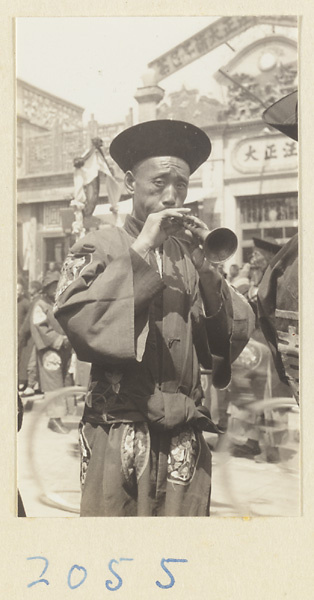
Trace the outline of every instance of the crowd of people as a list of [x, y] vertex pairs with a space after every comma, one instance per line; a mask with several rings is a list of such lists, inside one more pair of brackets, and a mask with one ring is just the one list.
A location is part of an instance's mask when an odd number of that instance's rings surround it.
[[[266, 442], [261, 432], [273, 418], [273, 414], [251, 415], [250, 404], [271, 396], [289, 396], [288, 383], [295, 382], [281, 342], [291, 334], [286, 320], [297, 318], [297, 290], [295, 284], [295, 247], [287, 254], [275, 240], [254, 238], [250, 263], [231, 266], [227, 275], [222, 264], [214, 266], [207, 258], [195, 231], [201, 229], [207, 237], [208, 227], [184, 207], [190, 176], [210, 155], [211, 143], [205, 132], [191, 124], [173, 120], [160, 120], [138, 124], [120, 133], [111, 143], [110, 154], [125, 174], [125, 186], [133, 200], [133, 211], [126, 218], [123, 228], [108, 225], [89, 233], [72, 247], [60, 273], [55, 267], [49, 268], [41, 284], [31, 282], [28, 299], [20, 280], [18, 284], [19, 352], [19, 386], [24, 397], [38, 389], [45, 393], [69, 384], [71, 356], [91, 365], [89, 384], [79, 431], [81, 458], [81, 516], [209, 516], [211, 487], [211, 447], [205, 440], [205, 432], [222, 437], [227, 430], [234, 439], [231, 450], [234, 456], [275, 462], [279, 461], [278, 438], [268, 435]], [[56, 433], [67, 433], [62, 418], [66, 407], [61, 395], [50, 408], [48, 427]], [[211, 415], [211, 399], [205, 399], [201, 381], [202, 371], [210, 374], [210, 389], [218, 390], [219, 418], [215, 423]], [[295, 314], [286, 308], [284, 287], [291, 272], [294, 278]], [[281, 317], [282, 331], [278, 331], [274, 315]], [[287, 274], [283, 267], [293, 261], [294, 269]]]

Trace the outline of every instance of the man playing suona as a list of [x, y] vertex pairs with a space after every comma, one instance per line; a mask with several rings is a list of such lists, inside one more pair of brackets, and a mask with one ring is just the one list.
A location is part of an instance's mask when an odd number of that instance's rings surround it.
[[[208, 158], [211, 148], [210, 140], [203, 131], [188, 123], [167, 120], [142, 123], [124, 131], [112, 141], [110, 154], [125, 173], [125, 186], [133, 198], [133, 213], [127, 217], [123, 228], [108, 226], [89, 234], [73, 246], [63, 268], [56, 299], [55, 314], [79, 358], [92, 363], [90, 384], [80, 429], [82, 498], [80, 516], [209, 516], [211, 481], [211, 455], [201, 431], [216, 431], [208, 410], [202, 405], [203, 393], [200, 382], [200, 365], [212, 369], [213, 385], [224, 388], [230, 381], [230, 364], [246, 345], [254, 324], [253, 312], [244, 298], [232, 290], [218, 272], [204, 258], [202, 250], [184, 232], [183, 216], [190, 212], [182, 206], [187, 195], [190, 175]], [[200, 220], [194, 218], [194, 223], [207, 228]]]

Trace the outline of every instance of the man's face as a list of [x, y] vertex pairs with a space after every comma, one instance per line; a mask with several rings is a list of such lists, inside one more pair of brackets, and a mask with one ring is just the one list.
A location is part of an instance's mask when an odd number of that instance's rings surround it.
[[254, 248], [251, 258], [250, 262], [252, 266], [263, 271], [264, 272], [268, 266], [269, 262], [264, 255], [258, 249]]
[[154, 157], [145, 160], [140, 163], [134, 168], [132, 173], [129, 171], [126, 175], [126, 183], [128, 190], [134, 193], [133, 204], [133, 215], [140, 220], [144, 222], [150, 213], [158, 212], [168, 208], [181, 208], [187, 195], [190, 172], [188, 164], [181, 159], [174, 157]]
[[232, 277], [236, 277], [238, 275], [239, 271], [239, 267], [235, 265], [231, 265], [230, 270], [230, 276]]
[[36, 287], [34, 287], [30, 286], [29, 291], [29, 296], [30, 294], [31, 298], [35, 298], [33, 297], [35, 296], [39, 293], [39, 289]]
[[48, 297], [53, 300], [55, 299], [56, 289], [57, 291], [57, 285], [58, 285], [57, 281], [55, 281], [51, 283], [46, 287], [45, 292]]

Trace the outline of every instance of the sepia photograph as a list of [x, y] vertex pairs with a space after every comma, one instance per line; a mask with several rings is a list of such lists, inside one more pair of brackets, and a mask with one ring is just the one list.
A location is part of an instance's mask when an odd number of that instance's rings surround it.
[[17, 393], [18, 413], [16, 497], [18, 517], [299, 517], [301, 513], [299, 377], [298, 232], [299, 228], [298, 109], [298, 17], [293, 15], [219, 16], [19, 17], [15, 20], [16, 80], [16, 216]]

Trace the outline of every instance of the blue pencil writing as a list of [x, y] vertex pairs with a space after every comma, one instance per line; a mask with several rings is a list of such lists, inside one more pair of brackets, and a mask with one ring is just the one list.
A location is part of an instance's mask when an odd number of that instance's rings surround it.
[[[112, 568], [113, 563], [119, 564], [119, 561], [112, 559], [109, 563], [109, 569], [113, 575], [117, 578], [118, 581], [116, 585], [113, 585], [113, 584], [112, 580], [106, 580], [105, 584], [107, 589], [110, 591], [115, 591], [119, 589], [122, 585], [123, 581], [119, 574]], [[120, 558], [120, 562], [123, 561], [131, 561], [134, 559], [130, 558]]]
[[[87, 577], [87, 571], [85, 567], [74, 564], [71, 568], [68, 575], [68, 585], [71, 589], [75, 589], [82, 585], [86, 579]], [[72, 574], [76, 572], [80, 572], [83, 571], [83, 578], [78, 583], [74, 584], [72, 584]]]
[[173, 559], [169, 558], [169, 559], [162, 558], [161, 561], [161, 565], [162, 569], [166, 572], [170, 580], [168, 584], [165, 585], [160, 583], [157, 579], [156, 584], [156, 585], [162, 589], [168, 589], [174, 586], [175, 580], [173, 575], [166, 566], [165, 563], [183, 563], [188, 562], [187, 559]]
[[28, 557], [27, 560], [42, 560], [45, 562], [45, 566], [42, 572], [39, 577], [41, 577], [39, 579], [34, 581], [27, 585], [28, 589], [29, 588], [39, 583], [44, 583], [47, 585], [49, 585], [49, 583], [47, 579], [42, 578], [42, 577], [45, 573], [47, 570], [49, 562], [47, 561], [49, 560], [44, 557], [40, 556], [36, 556], [32, 557]]

